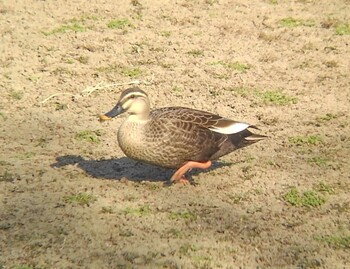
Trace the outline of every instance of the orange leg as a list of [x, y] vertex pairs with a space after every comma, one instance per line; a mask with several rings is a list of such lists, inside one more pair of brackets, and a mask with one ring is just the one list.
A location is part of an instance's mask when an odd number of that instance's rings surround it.
[[174, 183], [180, 182], [184, 184], [189, 184], [189, 181], [186, 179], [185, 174], [190, 170], [194, 168], [206, 169], [210, 167], [212, 163], [211, 163], [210, 159], [209, 161], [203, 163], [201, 162], [189, 161], [186, 163], [176, 171], [173, 175], [170, 180], [173, 184]]

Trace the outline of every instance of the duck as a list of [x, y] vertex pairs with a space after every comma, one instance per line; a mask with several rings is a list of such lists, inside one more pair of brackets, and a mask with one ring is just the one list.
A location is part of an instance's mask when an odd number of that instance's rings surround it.
[[153, 165], [176, 170], [170, 179], [170, 183], [177, 183], [190, 184], [185, 174], [193, 168], [207, 169], [211, 166], [213, 161], [238, 149], [248, 146], [265, 138], [267, 136], [253, 133], [250, 129], [258, 129], [255, 125], [233, 120], [208, 112], [179, 106], [158, 108], [151, 111], [150, 101], [147, 93], [138, 87], [134, 86], [123, 91], [117, 103], [109, 112], [99, 115], [100, 121], [110, 120], [126, 112], [128, 115], [117, 130], [117, 138], [119, 146], [126, 156], [137, 161]]

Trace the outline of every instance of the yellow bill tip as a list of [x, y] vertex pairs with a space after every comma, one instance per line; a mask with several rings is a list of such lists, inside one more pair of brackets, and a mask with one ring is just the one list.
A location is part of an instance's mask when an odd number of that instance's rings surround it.
[[103, 114], [101, 114], [100, 116], [99, 114], [99, 119], [100, 121], [104, 121], [111, 120], [111, 118]]

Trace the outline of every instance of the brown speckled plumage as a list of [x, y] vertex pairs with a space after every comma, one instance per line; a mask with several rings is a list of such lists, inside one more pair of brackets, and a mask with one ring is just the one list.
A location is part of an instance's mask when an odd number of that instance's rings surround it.
[[[129, 117], [123, 122], [118, 131], [118, 141], [121, 148], [126, 155], [133, 159], [155, 165], [170, 168], [179, 168], [189, 161], [201, 162], [206, 162], [210, 160], [215, 160], [239, 148], [245, 147], [262, 139], [264, 136], [254, 134], [246, 128], [256, 128], [247, 124], [238, 122], [207, 112], [181, 107], [167, 107], [149, 111], [149, 99], [146, 94], [138, 88], [130, 88], [123, 92], [119, 101], [115, 108], [105, 115], [108, 117], [113, 117], [125, 111], [130, 113]], [[238, 126], [238, 131], [230, 134], [220, 133], [228, 128], [236, 128], [233, 126]], [[115, 113], [116, 109], [120, 112]]]

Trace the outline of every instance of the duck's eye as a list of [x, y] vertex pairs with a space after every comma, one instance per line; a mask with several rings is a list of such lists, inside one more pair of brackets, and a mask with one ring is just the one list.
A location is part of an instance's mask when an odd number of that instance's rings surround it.
[[136, 97], [136, 95], [130, 95], [130, 99], [135, 99]]

